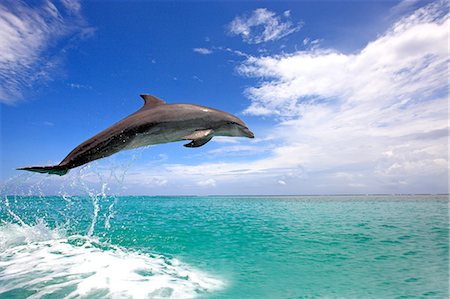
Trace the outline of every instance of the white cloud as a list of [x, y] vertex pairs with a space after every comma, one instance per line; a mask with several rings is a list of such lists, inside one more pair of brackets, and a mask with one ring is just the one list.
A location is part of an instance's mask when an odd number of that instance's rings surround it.
[[229, 33], [233, 35], [240, 35], [244, 42], [251, 44], [257, 44], [265, 42], [277, 40], [299, 30], [301, 26], [293, 24], [289, 19], [290, 15], [290, 11], [286, 11], [283, 13], [283, 17], [277, 16], [276, 13], [264, 8], [260, 8], [255, 10], [254, 10], [250, 16], [237, 16], [228, 26]]
[[216, 185], [216, 181], [213, 179], [205, 179], [207, 180], [198, 181], [197, 184], [198, 186], [205, 187], [215, 187]]
[[193, 51], [199, 54], [205, 55], [212, 54], [213, 52], [213, 51], [207, 48], [194, 48]]
[[5, 1], [0, 4], [0, 77], [1, 81], [0, 90], [0, 102], [11, 104], [22, 98], [24, 90], [30, 90], [34, 84], [51, 79], [51, 74], [60, 62], [60, 57], [56, 54], [49, 55], [46, 51], [50, 48], [59, 40], [75, 33], [82, 37], [93, 30], [87, 27], [80, 13], [80, 5], [78, 1], [64, 1], [58, 6], [49, 1], [42, 2], [42, 4], [34, 7], [19, 1]]
[[422, 100], [430, 97], [432, 91], [446, 86], [447, 78], [447, 55], [448, 21], [437, 7], [431, 6], [420, 10], [397, 23], [384, 35], [369, 44], [358, 53], [347, 55], [333, 49], [318, 49], [311, 51], [303, 51], [281, 56], [251, 57], [239, 68], [240, 74], [268, 79], [262, 85], [248, 89], [247, 93], [252, 100], [252, 105], [247, 109], [248, 113], [260, 115], [274, 113], [281, 115], [300, 115], [308, 104], [313, 104], [319, 101], [333, 101], [337, 98], [344, 99], [349, 103], [377, 102], [381, 105], [406, 104], [412, 101], [420, 93]]
[[265, 147], [261, 147], [253, 145], [233, 145], [231, 146], [222, 146], [219, 148], [214, 149], [207, 152], [208, 156], [225, 156], [246, 155], [255, 155], [256, 153], [260, 153], [266, 151], [270, 150], [269, 149]]
[[92, 86], [83, 84], [75, 83], [71, 83], [67, 84], [70, 88], [75, 89], [92, 89]]
[[72, 13], [77, 14], [79, 13], [81, 9], [81, 5], [80, 1], [74, 0], [61, 0], [61, 2], [68, 11]]
[[246, 57], [250, 57], [249, 55], [241, 51], [237, 50], [227, 47], [214, 47], [215, 50], [225, 51], [226, 52], [231, 53], [238, 56]]
[[402, 0], [396, 5], [390, 9], [390, 15], [395, 17], [396, 16], [400, 16], [404, 14], [409, 12], [410, 13], [412, 12], [415, 6], [415, 5], [419, 4], [420, 0]]
[[201, 83], [203, 83], [203, 80], [198, 77], [199, 76], [193, 75], [192, 78], [193, 79]]
[[211, 141], [219, 143], [230, 143], [235, 144], [239, 143], [239, 140], [235, 138], [231, 138], [223, 136], [216, 136], [218, 137], [214, 137]]
[[168, 181], [169, 182], [166, 178], [162, 177], [154, 177], [150, 180], [151, 184], [153, 184], [159, 186], [163, 186], [167, 185]]
[[389, 30], [355, 54], [344, 54], [334, 49], [317, 49], [284, 55], [248, 58], [239, 68], [239, 72], [246, 76], [263, 79], [262, 84], [247, 89], [246, 93], [252, 102], [245, 113], [256, 115], [276, 116], [280, 121], [280, 127], [272, 132], [282, 146], [274, 150], [272, 158], [265, 161], [274, 167], [302, 165], [311, 171], [330, 171], [341, 168], [354, 168], [361, 176], [346, 179], [353, 186], [376, 184], [387, 184], [398, 182], [411, 186], [426, 176], [440, 182], [441, 190], [445, 187], [448, 173], [447, 143], [448, 135], [448, 53], [449, 23], [444, 2], [437, 2], [417, 10], [411, 15], [400, 20]]

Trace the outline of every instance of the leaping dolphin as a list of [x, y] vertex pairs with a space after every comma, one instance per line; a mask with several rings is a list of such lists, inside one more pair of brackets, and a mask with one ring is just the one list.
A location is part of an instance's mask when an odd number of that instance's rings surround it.
[[237, 117], [226, 112], [211, 108], [192, 104], [168, 104], [164, 101], [152, 95], [142, 94], [145, 103], [142, 108], [103, 131], [82, 143], [72, 150], [60, 164], [52, 166], [40, 166], [17, 168], [21, 170], [60, 175], [64, 175], [71, 169], [85, 164], [95, 160], [107, 157], [123, 150], [136, 148], [144, 146], [187, 140], [192, 140], [183, 146], [190, 147], [201, 147], [215, 136], [245, 137], [254, 138], [254, 134], [250, 131], [243, 121]]

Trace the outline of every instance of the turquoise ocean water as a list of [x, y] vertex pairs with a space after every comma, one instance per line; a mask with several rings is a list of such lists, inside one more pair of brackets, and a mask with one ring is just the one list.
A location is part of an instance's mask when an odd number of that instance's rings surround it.
[[0, 201], [0, 298], [281, 298], [448, 298], [449, 249], [448, 196], [347, 196], [235, 197], [111, 197], [104, 194], [85, 196], [29, 197], [5, 196]]

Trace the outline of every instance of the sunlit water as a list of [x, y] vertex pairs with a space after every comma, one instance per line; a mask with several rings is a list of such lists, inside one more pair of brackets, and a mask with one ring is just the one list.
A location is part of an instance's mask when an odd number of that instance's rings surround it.
[[110, 197], [103, 193], [82, 196], [34, 197], [2, 197], [0, 210], [0, 298], [194, 298], [408, 298], [448, 298], [449, 243], [448, 196], [325, 196], [303, 197]]

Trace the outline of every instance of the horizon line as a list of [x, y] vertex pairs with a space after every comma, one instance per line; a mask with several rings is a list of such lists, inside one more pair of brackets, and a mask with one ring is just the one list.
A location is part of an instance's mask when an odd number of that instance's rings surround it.
[[[450, 193], [343, 193], [341, 194], [277, 194], [260, 194], [262, 195], [254, 194], [226, 194], [222, 195], [218, 194], [200, 195], [190, 195], [186, 194], [182, 195], [142, 195], [107, 194], [104, 196], [130, 197], [293, 197], [298, 196], [303, 197], [308, 196], [312, 196], [316, 197], [321, 196], [450, 196]], [[59, 197], [63, 196], [59, 194], [45, 195], [29, 195], [10, 194], [6, 195], [3, 195], [9, 197], [13, 196], [28, 197]], [[67, 195], [70, 196], [84, 196], [87, 194], [75, 194], [73, 195]]]

